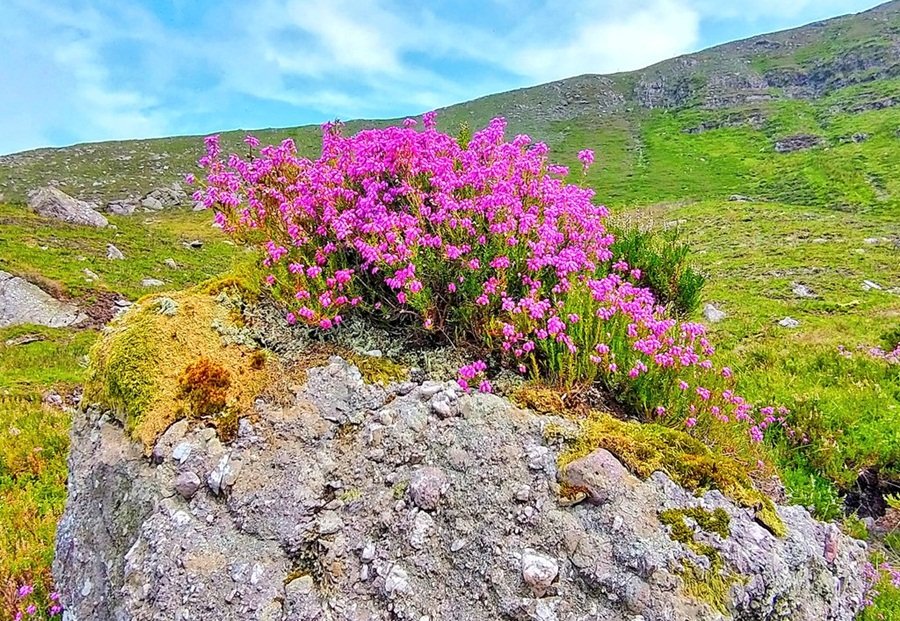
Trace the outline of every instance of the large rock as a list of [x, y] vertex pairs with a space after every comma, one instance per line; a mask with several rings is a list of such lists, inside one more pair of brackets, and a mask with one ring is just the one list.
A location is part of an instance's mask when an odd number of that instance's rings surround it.
[[82, 314], [76, 306], [57, 300], [35, 285], [23, 279], [0, 270], [0, 328], [23, 324], [34, 324], [52, 327], [63, 327], [77, 324], [87, 319], [86, 315]]
[[[190, 429], [181, 421], [164, 434], [150, 456], [129, 440], [119, 424], [96, 409], [79, 412], [73, 422], [68, 504], [58, 530], [54, 574], [69, 621], [177, 619], [260, 620], [473, 620], [720, 621], [730, 618], [710, 604], [685, 594], [683, 576], [687, 562], [702, 567], [708, 560], [674, 539], [658, 515], [668, 509], [722, 510], [728, 517], [728, 536], [705, 532], [685, 517], [697, 540], [713, 546], [735, 580], [725, 595], [733, 620], [852, 621], [863, 599], [865, 547], [830, 524], [815, 522], [803, 507], [778, 507], [788, 535], [779, 539], [756, 522], [751, 510], [739, 507], [715, 490], [696, 498], [660, 472], [641, 482], [608, 452], [598, 450], [556, 472], [557, 446], [544, 441], [548, 423], [573, 431], [570, 421], [523, 412], [496, 395], [459, 395], [457, 416], [440, 417], [432, 409], [433, 385], [378, 387], [362, 383], [357, 369], [333, 358], [326, 367], [309, 370], [307, 385], [295, 387], [293, 403], [275, 406], [259, 401], [253, 422], [242, 418], [235, 442], [225, 447], [209, 429]], [[559, 500], [559, 482], [585, 490], [585, 501], [576, 505]], [[225, 472], [234, 462], [242, 465], [239, 472]]]
[[74, 224], [98, 227], [106, 227], [108, 223], [107, 219], [95, 210], [92, 204], [76, 199], [53, 187], [44, 187], [28, 193], [28, 204], [31, 209], [42, 216], [55, 219]]

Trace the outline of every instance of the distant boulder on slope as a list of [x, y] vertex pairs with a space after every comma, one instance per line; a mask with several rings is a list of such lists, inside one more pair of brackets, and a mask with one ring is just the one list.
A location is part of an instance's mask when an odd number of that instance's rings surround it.
[[53, 187], [41, 187], [29, 193], [28, 198], [28, 206], [41, 216], [54, 219], [73, 224], [98, 227], [106, 227], [108, 223], [107, 219], [93, 208], [92, 204], [76, 199]]

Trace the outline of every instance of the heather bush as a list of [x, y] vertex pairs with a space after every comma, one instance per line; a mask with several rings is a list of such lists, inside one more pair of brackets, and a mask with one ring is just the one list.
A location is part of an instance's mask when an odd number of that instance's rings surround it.
[[[486, 128], [457, 140], [435, 129], [434, 113], [428, 113], [421, 132], [410, 119], [402, 126], [366, 131], [344, 138], [337, 123], [324, 126], [321, 156], [316, 161], [298, 156], [292, 140], [259, 149], [258, 140], [249, 136], [250, 158], [221, 154], [217, 137], [207, 138], [207, 153], [200, 161], [208, 176], [195, 198], [214, 210], [217, 224], [237, 238], [263, 247], [266, 285], [287, 305], [286, 320], [333, 329], [351, 313], [374, 315], [432, 338], [472, 346], [520, 372], [578, 389], [600, 381], [644, 416], [682, 423], [701, 436], [719, 424], [738, 422], [757, 440], [777, 416], [772, 408], [757, 410], [734, 393], [730, 369], [715, 369], [703, 325], [677, 321], [643, 283], [644, 271], [612, 253], [616, 239], [606, 227], [607, 209], [593, 202], [594, 191], [566, 181], [571, 171], [547, 161], [548, 147], [522, 134], [506, 141], [504, 119], [493, 119]], [[684, 253], [675, 247], [653, 260], [650, 278], [665, 281], [665, 291], [678, 297]], [[459, 370], [460, 386], [491, 390], [487, 363], [479, 359]], [[593, 162], [594, 154], [587, 149], [577, 153], [584, 174]], [[701, 284], [685, 285], [684, 304], [692, 304]]]

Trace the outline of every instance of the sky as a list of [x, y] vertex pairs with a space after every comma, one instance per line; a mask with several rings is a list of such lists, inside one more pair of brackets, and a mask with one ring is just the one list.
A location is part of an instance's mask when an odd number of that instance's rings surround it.
[[206, 134], [224, 130], [296, 126], [336, 119], [404, 117], [493, 93], [586, 73], [607, 73], [637, 69], [661, 60], [733, 40], [870, 8], [878, 1], [852, 0], [439, 0], [418, 3], [405, 0], [0, 0], [0, 155], [38, 147], [104, 140]]

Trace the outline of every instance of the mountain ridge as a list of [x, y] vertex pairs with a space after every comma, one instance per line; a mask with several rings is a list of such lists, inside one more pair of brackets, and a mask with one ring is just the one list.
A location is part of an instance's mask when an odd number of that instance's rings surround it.
[[[888, 126], [900, 101], [900, 0], [894, 0], [864, 12], [842, 16], [783, 31], [758, 35], [663, 61], [639, 70], [605, 75], [589, 74], [490, 95], [439, 109], [440, 128], [455, 131], [463, 122], [476, 129], [495, 116], [506, 116], [511, 131], [529, 133], [533, 138], [549, 142], [555, 158], [571, 164], [577, 140], [607, 151], [611, 157], [620, 156], [608, 141], [627, 142], [622, 155], [632, 168], [641, 167], [648, 128], [659, 120], [659, 113], [676, 113], [685, 118], [680, 131], [699, 134], [718, 129], [748, 127], [759, 132], [750, 152], [772, 148], [792, 122], [788, 119], [772, 121], [778, 116], [811, 117], [823, 122], [796, 132], [817, 135], [827, 131], [837, 113], [863, 113], [873, 110], [888, 110]], [[197, 135], [164, 138], [86, 143], [60, 148], [45, 148], [0, 156], [0, 194], [8, 202], [23, 203], [29, 190], [42, 185], [54, 185], [82, 199], [103, 203], [138, 199], [155, 188], [179, 182], [184, 173], [193, 170], [203, 147]], [[315, 155], [320, 131], [316, 124], [291, 128], [271, 128], [252, 131], [265, 143], [291, 137], [305, 155]], [[246, 129], [221, 132], [224, 148], [238, 149]], [[394, 123], [399, 119], [348, 121], [347, 131]], [[623, 189], [622, 200], [662, 200], [666, 195], [631, 196]], [[756, 187], [764, 182], [755, 180], [746, 187], [729, 189], [767, 194]], [[841, 144], [843, 135], [818, 140], [817, 145]], [[705, 147], [698, 143], [685, 146], [701, 157]], [[863, 128], [847, 135], [872, 133]], [[785, 106], [794, 106], [791, 115], [785, 115]], [[769, 198], [794, 199], [783, 194]], [[883, 188], [871, 194], [884, 196]]]

